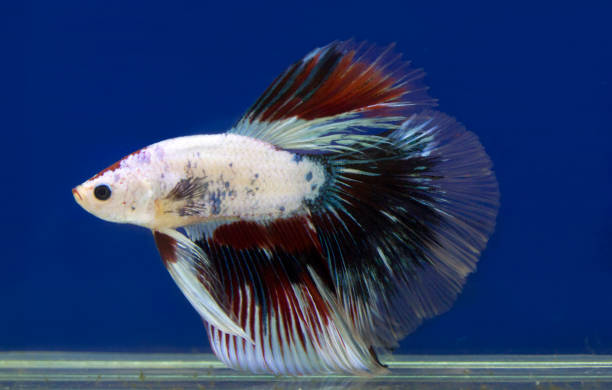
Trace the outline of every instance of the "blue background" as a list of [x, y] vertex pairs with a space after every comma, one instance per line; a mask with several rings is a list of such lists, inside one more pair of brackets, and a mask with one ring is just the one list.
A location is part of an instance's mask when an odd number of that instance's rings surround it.
[[0, 350], [209, 351], [202, 323], [174, 284], [159, 260], [150, 232], [138, 227], [106, 223], [88, 214], [74, 203], [70, 189], [121, 157], [148, 144], [176, 136], [228, 129], [280, 71], [315, 47], [351, 37], [384, 45], [397, 41], [397, 50], [426, 70], [431, 95], [439, 99], [439, 109], [454, 116], [478, 135], [494, 162], [503, 198], [497, 229], [459, 300], [450, 312], [429, 321], [402, 342], [400, 351], [408, 353], [612, 353], [612, 307], [611, 108], [612, 31], [608, 26], [611, 6], [586, 1], [572, 7], [561, 2], [396, 2], [333, 2], [269, 3], [203, 2], [33, 1], [2, 5], [2, 32], [7, 96], [3, 96], [2, 203], [0, 294]]

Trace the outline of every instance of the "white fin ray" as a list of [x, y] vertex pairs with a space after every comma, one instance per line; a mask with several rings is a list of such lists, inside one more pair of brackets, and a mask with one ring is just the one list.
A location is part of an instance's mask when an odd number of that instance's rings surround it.
[[[209, 273], [209, 262], [203, 251], [183, 234], [173, 229], [159, 229], [159, 233], [165, 234], [175, 240], [175, 261], [166, 261], [166, 266], [171, 276], [187, 299], [204, 320], [227, 333], [240, 337], [252, 342], [251, 338], [245, 333], [243, 328], [234, 321], [229, 315], [223, 304], [219, 302], [216, 296], [218, 292], [210, 291], [205, 288], [198, 275], [211, 279], [217, 278]], [[210, 279], [211, 285], [219, 284]]]
[[312, 120], [305, 120], [294, 117], [273, 122], [250, 122], [242, 121], [229, 132], [258, 139], [287, 150], [296, 150], [311, 151], [317, 153], [333, 153], [356, 152], [361, 148], [367, 148], [381, 142], [381, 138], [365, 132], [376, 133], [397, 128], [399, 122], [405, 118], [401, 117], [385, 117], [381, 118], [363, 117], [360, 113], [355, 112], [336, 116]]
[[[230, 301], [229, 309], [238, 323], [253, 340], [251, 345], [211, 323], [207, 326], [211, 347], [220, 360], [230, 367], [258, 372], [298, 375], [316, 373], [349, 372], [354, 373], [381, 372], [385, 370], [375, 359], [366, 343], [355, 333], [334, 295], [312, 266], [303, 263], [317, 260], [305, 252], [288, 252], [281, 247], [260, 248], [252, 247], [237, 249], [230, 243], [220, 244], [215, 241], [215, 230], [220, 227], [227, 229], [236, 221], [217, 221], [184, 227], [186, 233], [218, 267], [220, 280]], [[249, 235], [246, 231], [236, 230], [235, 235]], [[262, 228], [266, 227], [266, 221], [260, 221]]]

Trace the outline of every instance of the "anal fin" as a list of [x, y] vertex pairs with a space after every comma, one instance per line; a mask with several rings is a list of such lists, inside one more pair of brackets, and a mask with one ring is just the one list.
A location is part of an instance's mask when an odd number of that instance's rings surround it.
[[220, 329], [213, 323], [206, 323], [211, 347], [216, 356], [229, 367], [264, 373], [300, 375], [318, 373], [349, 372], [355, 374], [380, 373], [385, 371], [369, 349], [369, 345], [357, 335], [337, 302], [327, 264], [321, 253], [321, 248], [307, 214], [284, 219], [201, 224], [185, 227], [186, 233], [215, 266], [229, 304], [230, 312], [255, 343], [251, 344]]

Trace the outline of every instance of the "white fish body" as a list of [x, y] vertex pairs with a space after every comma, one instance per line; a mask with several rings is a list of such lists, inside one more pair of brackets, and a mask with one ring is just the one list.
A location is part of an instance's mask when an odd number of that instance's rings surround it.
[[345, 42], [336, 42], [310, 53], [280, 75], [232, 129], [225, 134], [188, 136], [162, 141], [134, 152], [72, 190], [76, 201], [87, 211], [107, 221], [136, 224], [151, 229], [164, 264], [183, 293], [204, 320], [212, 350], [227, 366], [251, 371], [293, 375], [341, 372], [360, 374], [386, 372], [376, 355], [397, 347], [397, 343], [423, 321], [450, 308], [493, 231], [499, 203], [499, 191], [491, 163], [477, 137], [446, 115], [427, 109], [433, 104], [420, 81], [423, 72], [410, 69], [386, 50]]
[[[308, 159], [297, 160], [294, 153], [278, 149], [268, 143], [249, 137], [228, 133], [215, 135], [198, 135], [174, 138], [151, 145], [131, 154], [93, 179], [75, 188], [76, 194], [92, 193], [97, 185], [112, 185], [114, 192], [119, 191], [125, 195], [115, 206], [110, 208], [107, 200], [101, 201], [92, 197], [76, 199], [89, 211], [97, 211], [96, 215], [109, 221], [136, 224], [152, 229], [174, 228], [222, 218], [250, 219], [265, 218], [276, 218], [293, 214], [302, 208], [304, 201], [315, 199], [325, 181], [325, 173], [322, 166]], [[189, 184], [194, 182], [194, 188], [186, 188]]]

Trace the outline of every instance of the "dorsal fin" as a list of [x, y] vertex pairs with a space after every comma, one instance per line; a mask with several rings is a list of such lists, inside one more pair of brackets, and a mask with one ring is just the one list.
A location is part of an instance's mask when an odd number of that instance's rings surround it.
[[316, 49], [291, 66], [274, 81], [241, 119], [232, 132], [260, 139], [282, 148], [314, 150], [333, 144], [345, 135], [354, 137], [364, 129], [373, 130], [372, 134], [395, 127], [410, 115], [427, 106], [435, 105], [435, 101], [427, 96], [426, 89], [421, 80], [424, 74], [421, 69], [411, 69], [406, 61], [400, 61], [400, 56], [392, 52], [392, 45], [382, 49], [362, 43], [358, 45], [350, 41], [332, 43], [324, 47]]
[[379, 104], [411, 100], [415, 103], [426, 103], [426, 99], [404, 96], [424, 91], [424, 87], [418, 83], [423, 75], [423, 71], [407, 69], [407, 63], [399, 61], [400, 56], [391, 54], [392, 45], [381, 50], [363, 43], [359, 45], [347, 40], [346, 42], [334, 42], [324, 47], [315, 49], [301, 60], [291, 66], [275, 80], [249, 110], [242, 120], [255, 121], [273, 121], [296, 117], [307, 120], [332, 116], [373, 106]]

